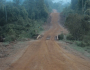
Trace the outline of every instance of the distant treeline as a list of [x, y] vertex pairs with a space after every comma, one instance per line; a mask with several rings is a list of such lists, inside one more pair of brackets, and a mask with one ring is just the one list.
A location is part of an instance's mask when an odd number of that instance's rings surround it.
[[48, 17], [49, 12], [49, 8], [45, 1], [43, 0], [23, 0], [23, 3], [22, 0], [13, 0], [13, 2], [6, 2], [6, 0], [0, 0], [0, 39], [4, 38], [5, 40], [3, 41], [9, 41], [20, 40], [24, 38], [30, 38], [34, 36], [36, 34], [41, 30], [42, 30], [42, 24], [44, 24], [44, 21], [45, 23]]
[[64, 10], [62, 9], [69, 5], [69, 3], [63, 4], [63, 1], [55, 2], [52, 1], [54, 0], [44, 0], [46, 4], [49, 9], [50, 12], [52, 12], [52, 9], [56, 9], [58, 12], [62, 12]]
[[62, 13], [63, 13], [63, 14], [65, 18], [65, 25], [68, 29], [70, 32], [70, 36], [69, 34], [68, 39], [73, 40], [80, 41], [82, 42], [78, 45], [86, 46], [90, 45], [90, 0], [71, 0], [71, 5], [70, 6], [65, 8]]

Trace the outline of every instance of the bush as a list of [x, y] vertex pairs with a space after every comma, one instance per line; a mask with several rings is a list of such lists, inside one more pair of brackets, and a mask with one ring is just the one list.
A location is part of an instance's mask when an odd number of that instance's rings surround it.
[[83, 37], [83, 41], [87, 44], [88, 47], [90, 44], [90, 33], [89, 33]]
[[75, 40], [73, 36], [70, 34], [68, 35], [67, 35], [66, 39], [69, 40]]
[[86, 43], [82, 41], [80, 42], [81, 41], [77, 41], [76, 44], [81, 47], [83, 47], [87, 46], [87, 43]]
[[62, 34], [58, 35], [58, 39], [61, 40], [65, 39], [64, 38], [64, 36], [65, 35]]
[[10, 35], [12, 36], [7, 36], [5, 39], [5, 41], [12, 42], [10, 41], [15, 41], [16, 40], [16, 36], [14, 35]]
[[63, 16], [68, 17], [69, 14], [72, 14], [76, 12], [69, 7], [67, 7], [63, 9], [63, 11], [62, 15], [65, 15]]

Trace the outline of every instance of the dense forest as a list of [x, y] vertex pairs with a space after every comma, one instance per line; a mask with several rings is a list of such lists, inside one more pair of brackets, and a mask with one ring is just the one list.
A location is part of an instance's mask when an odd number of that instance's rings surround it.
[[53, 2], [53, 0], [10, 0], [12, 1], [8, 0], [0, 0], [0, 40], [3, 41], [9, 41], [20, 40], [26, 38], [33, 38], [34, 35], [38, 33], [42, 30], [43, 30], [42, 25], [46, 22], [50, 12], [52, 12], [52, 9], [57, 9], [58, 12], [61, 12], [65, 6], [63, 6], [61, 1], [56, 3]]
[[62, 12], [63, 9], [69, 5], [69, 3], [67, 3], [63, 4], [65, 3], [61, 0], [57, 2], [52, 2], [55, 0], [45, 0], [45, 2], [49, 9], [48, 8], [49, 12], [52, 12], [52, 9], [56, 9], [59, 13]]
[[48, 8], [46, 4], [48, 3], [43, 0], [16, 0], [10, 1], [4, 0], [0, 0], [0, 38], [2, 42], [2, 38], [6, 39], [3, 41], [13, 41], [18, 39], [19, 40], [25, 38], [30, 38], [34, 36], [36, 34], [41, 30], [42, 30], [42, 26], [46, 21], [48, 17], [49, 12]]
[[90, 0], [71, 0], [71, 5], [65, 8], [62, 13], [63, 13], [63, 15], [65, 18], [65, 25], [64, 23], [65, 27], [67, 27], [70, 32], [70, 33], [67, 37], [67, 39], [72, 40], [79, 41], [78, 44], [78, 45], [83, 46], [89, 46], [90, 44]]

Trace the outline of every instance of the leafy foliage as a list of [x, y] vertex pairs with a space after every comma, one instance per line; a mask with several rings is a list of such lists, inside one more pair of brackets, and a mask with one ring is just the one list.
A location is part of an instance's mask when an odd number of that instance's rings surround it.
[[22, 3], [21, 4], [21, 0], [13, 0], [13, 2], [6, 2], [6, 4], [2, 1], [5, 1], [4, 0], [0, 1], [1, 5], [0, 3], [0, 37], [6, 38], [5, 39], [5, 41], [9, 41], [20, 40], [24, 38], [32, 38], [34, 34], [36, 34], [43, 28], [41, 27], [42, 25], [46, 20], [48, 16], [48, 10], [45, 3], [44, 4], [44, 0], [39, 0], [38, 2], [33, 0], [26, 0]]
[[64, 35], [62, 34], [61, 34], [58, 36], [59, 40], [63, 40], [64, 39]]
[[75, 10], [77, 6], [78, 0], [71, 0], [71, 7], [74, 11]]
[[75, 40], [75, 38], [70, 34], [68, 35], [67, 35], [66, 39], [69, 40]]
[[[70, 32], [70, 36], [66, 37], [68, 38], [71, 39], [75, 38], [73, 39], [81, 41], [79, 44], [79, 45], [84, 46], [90, 45], [90, 38], [89, 40], [90, 36], [90, 8], [89, 10], [90, 6], [90, 0], [72, 0], [71, 2], [71, 6], [67, 7], [67, 9], [64, 9], [63, 12], [64, 13], [66, 14], [62, 14], [66, 17], [65, 25], [68, 29]], [[70, 10], [68, 11], [68, 8]], [[71, 13], [67, 13], [69, 12], [70, 12]], [[73, 11], [71, 12], [69, 11]]]

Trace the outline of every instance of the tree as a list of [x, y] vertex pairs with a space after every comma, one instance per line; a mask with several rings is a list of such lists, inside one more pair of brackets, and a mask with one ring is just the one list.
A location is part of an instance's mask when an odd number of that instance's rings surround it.
[[71, 0], [71, 8], [74, 10], [77, 8], [78, 0]]
[[[44, 5], [44, 0], [39, 0], [37, 1], [36, 2], [36, 6], [37, 12], [38, 12], [36, 16], [37, 16], [38, 19], [43, 18], [47, 18], [48, 12], [48, 10], [45, 4]], [[39, 17], [38, 18], [38, 16], [39, 16]]]
[[29, 18], [34, 19], [35, 17], [35, 1], [33, 0], [25, 0], [24, 3], [24, 5], [29, 15]]
[[20, 0], [13, 0], [13, 1], [16, 6], [20, 5]]
[[82, 11], [83, 14], [84, 11], [86, 6], [86, 2], [89, 0], [78, 0], [78, 9]]
[[7, 0], [0, 0], [0, 4], [2, 4]]
[[[22, 0], [17, 0], [13, 0], [13, 2], [6, 2], [5, 4], [5, 0], [0, 0], [0, 36], [4, 37], [6, 41], [13, 41], [17, 39], [20, 39], [29, 37], [29, 38], [31, 37], [40, 31], [41, 27], [41, 26], [46, 20], [48, 16], [48, 10], [46, 5], [44, 1], [45, 0], [37, 0], [39, 1], [35, 0], [23, 0], [25, 2], [22, 2]], [[7, 17], [8, 15], [8, 19]]]
[[65, 24], [66, 26], [69, 30], [72, 35], [75, 39], [75, 40], [79, 40], [83, 38], [82, 37], [86, 34], [87, 34], [87, 32], [89, 29], [89, 24], [87, 20], [87, 15], [85, 19], [85, 16], [82, 16], [78, 14], [70, 14], [66, 19], [66, 23]]

